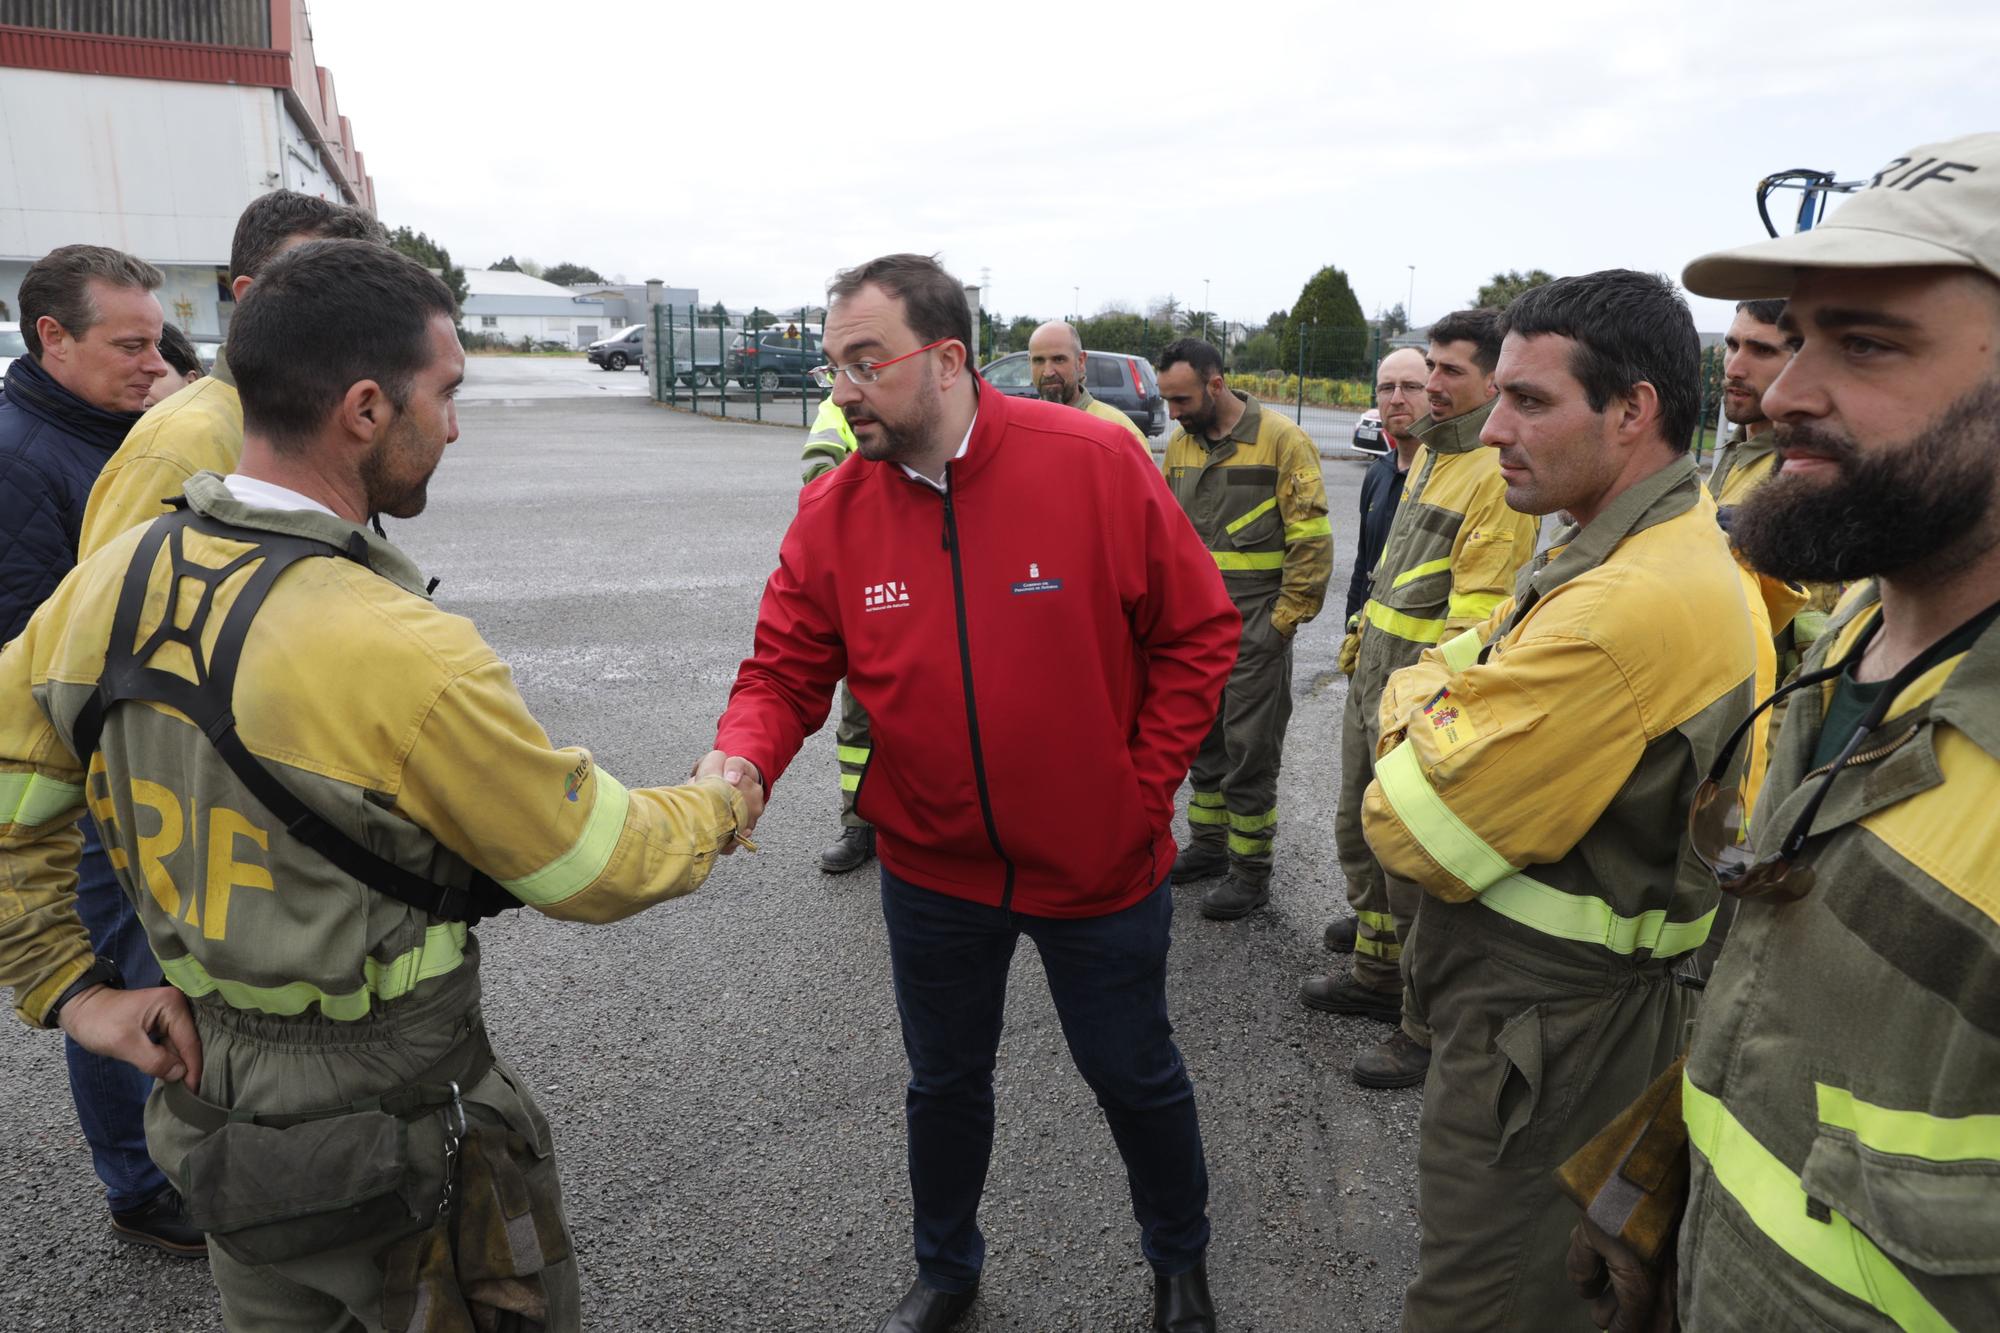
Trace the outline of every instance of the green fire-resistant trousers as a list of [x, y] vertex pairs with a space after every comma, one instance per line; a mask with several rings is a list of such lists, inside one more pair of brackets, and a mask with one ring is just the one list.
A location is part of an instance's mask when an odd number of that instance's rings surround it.
[[1273, 870], [1272, 843], [1277, 831], [1277, 787], [1285, 735], [1292, 708], [1292, 641], [1271, 624], [1272, 597], [1238, 605], [1244, 622], [1238, 657], [1227, 683], [1215, 722], [1199, 748], [1188, 775], [1192, 791], [1189, 821], [1196, 844], [1226, 842], [1231, 873], [1252, 886], [1268, 885]]

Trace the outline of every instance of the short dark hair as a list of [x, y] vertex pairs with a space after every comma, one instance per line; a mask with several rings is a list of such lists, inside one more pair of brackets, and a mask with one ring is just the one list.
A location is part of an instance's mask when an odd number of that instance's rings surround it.
[[374, 379], [398, 408], [406, 402], [413, 377], [431, 362], [430, 322], [435, 315], [455, 316], [451, 294], [441, 281], [421, 265], [386, 246], [360, 240], [316, 240], [280, 254], [251, 287], [231, 322], [227, 357], [240, 394], [246, 428], [265, 436], [280, 452], [301, 445], [315, 435], [354, 383]]
[[942, 267], [935, 256], [902, 253], [883, 256], [837, 273], [828, 288], [829, 305], [856, 295], [865, 286], [873, 285], [904, 302], [906, 322], [923, 344], [954, 338], [964, 345], [969, 358], [972, 352], [972, 321], [964, 287]]
[[1522, 294], [1504, 313], [1504, 333], [1528, 337], [1554, 334], [1574, 340], [1568, 368], [1584, 389], [1591, 411], [1602, 413], [1614, 398], [1626, 395], [1640, 382], [1651, 383], [1659, 397], [1661, 434], [1676, 453], [1688, 450], [1699, 417], [1700, 345], [1689, 308], [1675, 286], [1660, 276], [1620, 268], [1564, 278]]
[[164, 283], [164, 275], [153, 265], [121, 251], [101, 246], [79, 244], [59, 247], [34, 263], [23, 278], [17, 295], [21, 306], [21, 334], [29, 352], [39, 362], [43, 348], [36, 326], [41, 316], [53, 317], [72, 337], [81, 337], [102, 318], [88, 289], [92, 280], [143, 291], [154, 291]]
[[1162, 373], [1175, 364], [1187, 364], [1205, 385], [1212, 376], [1223, 374], [1223, 361], [1220, 352], [1205, 339], [1189, 337], [1176, 340], [1168, 344], [1160, 353], [1156, 365], [1156, 371]]
[[230, 277], [257, 277], [292, 237], [305, 236], [316, 239], [355, 239], [387, 244], [387, 230], [365, 210], [280, 188], [253, 199], [238, 219], [230, 251]]
[[1474, 344], [1473, 360], [1489, 377], [1496, 367], [1503, 336], [1501, 322], [1503, 311], [1488, 307], [1480, 307], [1453, 312], [1431, 325], [1427, 331], [1429, 341], [1442, 344], [1463, 341]]
[[1787, 303], [1784, 298], [1764, 299], [1739, 301], [1735, 308], [1739, 312], [1749, 314], [1752, 319], [1767, 325], [1777, 325], [1783, 313]]
[[178, 375], [185, 377], [188, 373], [203, 371], [203, 366], [193, 341], [176, 325], [167, 322], [163, 327], [158, 344], [159, 353]]

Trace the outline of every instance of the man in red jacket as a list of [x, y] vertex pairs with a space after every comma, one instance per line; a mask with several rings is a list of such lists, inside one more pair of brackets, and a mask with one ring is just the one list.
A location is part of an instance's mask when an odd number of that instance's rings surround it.
[[993, 1140], [993, 1074], [1011, 955], [1023, 933], [1037, 944], [1074, 1060], [1102, 1106], [1128, 1172], [1145, 1254], [1156, 1272], [1154, 1328], [1173, 1333], [1215, 1329], [1205, 1275], [1207, 1178], [1191, 1083], [1172, 1039], [1165, 998], [1174, 795], [1215, 715], [1241, 628], [1213, 562], [1156, 471], [1117, 426], [1063, 407], [985, 392], [968, 362], [972, 329], [962, 287], [931, 258], [895, 254], [839, 274], [830, 290], [821, 376], [855, 433], [860, 456], [804, 491], [759, 611], [753, 656], [743, 664], [704, 769], [770, 785], [825, 716], [842, 675], [874, 722], [874, 753], [858, 794], [858, 811], [876, 827], [893, 975], [911, 1072], [906, 1101], [918, 1279], [880, 1326], [881, 1333], [929, 1333], [951, 1327], [972, 1303], [985, 1252], [976, 1216]]

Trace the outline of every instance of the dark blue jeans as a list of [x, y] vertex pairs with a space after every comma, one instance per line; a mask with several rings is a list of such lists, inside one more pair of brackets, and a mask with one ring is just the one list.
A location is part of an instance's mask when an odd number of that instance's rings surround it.
[[1073, 1060], [1102, 1107], [1127, 1172], [1146, 1259], [1163, 1275], [1185, 1271], [1200, 1260], [1209, 1241], [1208, 1182], [1191, 1081], [1172, 1039], [1164, 989], [1172, 913], [1171, 891], [1165, 883], [1134, 906], [1109, 916], [1061, 920], [1023, 916], [937, 893], [900, 880], [885, 868], [880, 875], [896, 995], [911, 1072], [906, 1101], [916, 1258], [922, 1280], [944, 1291], [964, 1291], [978, 1280], [985, 1246], [976, 1220], [994, 1135], [993, 1074], [1000, 1037], [1010, 961], [1022, 933], [1036, 943]]
[[[105, 1186], [110, 1209], [120, 1212], [144, 1204], [167, 1186], [166, 1179], [147, 1153], [142, 1112], [153, 1081], [122, 1060], [92, 1054], [65, 1037], [65, 1051], [72, 1093], [81, 1129], [91, 1149], [96, 1173]], [[131, 904], [114, 875], [93, 822], [86, 816], [81, 822], [85, 842], [78, 870], [77, 909], [97, 955], [117, 963], [128, 989], [160, 986], [164, 977]]]

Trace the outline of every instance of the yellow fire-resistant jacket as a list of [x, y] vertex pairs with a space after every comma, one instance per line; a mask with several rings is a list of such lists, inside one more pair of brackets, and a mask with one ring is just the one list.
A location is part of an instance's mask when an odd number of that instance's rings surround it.
[[1365, 701], [1376, 697], [1391, 673], [1414, 663], [1425, 648], [1481, 623], [1511, 594], [1518, 572], [1534, 555], [1540, 520], [1508, 508], [1496, 450], [1484, 446], [1478, 436], [1493, 407], [1490, 402], [1473, 411], [1438, 423], [1427, 417], [1414, 428], [1422, 440], [1405, 482], [1404, 495], [1374, 574], [1370, 597], [1360, 613], [1362, 624], [1353, 686]]
[[1150, 457], [1150, 450], [1144, 433], [1126, 413], [1093, 397], [1085, 390], [1080, 390], [1078, 401], [1074, 405], [1084, 411], [1099, 418], [1119, 424], [1128, 431], [1141, 446], [1147, 448]]
[[857, 449], [858, 444], [842, 411], [829, 396], [822, 399], [802, 452], [805, 465], [801, 481], [808, 483], [834, 468]]
[[[534, 909], [565, 919], [606, 922], [697, 887], [745, 813], [739, 793], [716, 777], [670, 789], [628, 791], [578, 747], [555, 748], [524, 705], [509, 672], [468, 621], [434, 607], [418, 569], [390, 543], [325, 513], [254, 510], [231, 497], [219, 478], [203, 473], [186, 487], [194, 509], [227, 523], [348, 545], [359, 533], [369, 562], [309, 557], [282, 573], [250, 625], [233, 697], [240, 739], [298, 796], [349, 837], [417, 875], [463, 887], [477, 867]], [[468, 948], [466, 926], [441, 922], [353, 880], [279, 826], [187, 718], [167, 707], [128, 701], [107, 711], [97, 754], [74, 751], [71, 723], [100, 676], [121, 585], [144, 528], [124, 533], [77, 567], [0, 655], [0, 974], [25, 1022], [42, 1024], [54, 999], [89, 967], [92, 949], [73, 907], [79, 817], [87, 803], [169, 981], [187, 993], [266, 1013], [357, 1020], [459, 967]], [[171, 564], [160, 551], [137, 641], [145, 644], [167, 608]], [[185, 554], [196, 563], [218, 569], [246, 547], [189, 529]], [[192, 680], [189, 650], [167, 642], [148, 661]], [[248, 571], [223, 583], [209, 626], [219, 628]], [[178, 581], [177, 624], [193, 613], [200, 585]]]
[[[1680, 1319], [1687, 1330], [1991, 1329], [2000, 1310], [2000, 818], [2000, 626], [1990, 626], [1968, 650], [1935, 665], [1906, 688], [1819, 806], [1802, 858], [1814, 872], [1813, 888], [1802, 900], [1744, 899], [1708, 989], [1686, 1070], [1682, 1110], [1692, 1147], [1692, 1184], [1680, 1238]], [[1755, 842], [1768, 855], [1791, 830], [1823, 779], [1812, 767], [1833, 685], [1798, 691], [1778, 736]], [[1850, 589], [1806, 666], [1842, 661], [1879, 612], [1874, 584]]]
[[88, 497], [79, 544], [79, 562], [125, 532], [168, 511], [170, 500], [181, 495], [186, 482], [202, 470], [226, 475], [235, 471], [241, 458], [244, 430], [241, 400], [223, 357], [218, 356], [215, 372], [186, 386], [147, 411], [100, 473]]
[[1718, 898], [1717, 882], [1686, 846], [1687, 801], [1732, 728], [1753, 707], [1754, 634], [1736, 569], [1691, 462], [1684, 457], [1626, 491], [1582, 530], [1572, 529], [1522, 575], [1517, 594], [1482, 626], [1425, 652], [1418, 664], [1392, 675], [1381, 701], [1381, 757], [1362, 809], [1366, 839], [1385, 869], [1452, 903], [1476, 899], [1495, 913], [1494, 930], [1542, 945], [1660, 958], [1686, 952], [1706, 939]]
[[1163, 466], [1171, 489], [1215, 560], [1238, 611], [1271, 604], [1271, 625], [1288, 636], [1320, 611], [1333, 565], [1331, 528], [1317, 448], [1297, 425], [1263, 409], [1257, 399], [1238, 394], [1244, 405], [1243, 416], [1227, 438], [1211, 446], [1177, 427], [1167, 445]]

